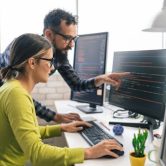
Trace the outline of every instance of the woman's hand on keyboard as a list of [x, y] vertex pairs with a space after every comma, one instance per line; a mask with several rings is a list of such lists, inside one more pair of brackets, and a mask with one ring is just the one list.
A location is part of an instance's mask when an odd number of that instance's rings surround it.
[[123, 147], [114, 140], [113, 139], [111, 140], [104, 140], [97, 144], [89, 148], [86, 148], [85, 151], [85, 159], [91, 159], [98, 158], [104, 156], [111, 156], [116, 158], [119, 157], [117, 154], [110, 150], [114, 150], [123, 151]]
[[87, 123], [89, 122], [81, 121], [73, 121], [73, 122], [66, 124], [61, 124], [61, 130], [65, 132], [77, 132], [83, 129], [83, 127], [91, 127], [91, 124]]

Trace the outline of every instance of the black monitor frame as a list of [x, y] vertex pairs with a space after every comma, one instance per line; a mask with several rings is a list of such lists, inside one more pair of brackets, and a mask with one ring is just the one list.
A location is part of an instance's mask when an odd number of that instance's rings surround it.
[[161, 166], [166, 166], [166, 115], [165, 113], [164, 128], [163, 126], [162, 138], [160, 148], [159, 159]]
[[[99, 107], [97, 106], [103, 106], [104, 99], [105, 93], [105, 85], [103, 84], [98, 88], [84, 92], [78, 92], [72, 91], [71, 94], [71, 100], [72, 100], [84, 103], [88, 103], [90, 105], [80, 105], [76, 106], [78, 109], [86, 113], [100, 113], [104, 111]], [[87, 34], [79, 35], [79, 37], [76, 42], [75, 44], [74, 57], [74, 62], [73, 67], [75, 68], [77, 62], [76, 61], [77, 52], [79, 40], [89, 37], [93, 37], [103, 35], [105, 36], [105, 40], [106, 40], [104, 44], [105, 44], [104, 49], [104, 62], [103, 67], [104, 65], [103, 71], [99, 74], [105, 74], [106, 68], [107, 49], [108, 41], [108, 32], [99, 32], [101, 33], [97, 33]], [[90, 101], [84, 98], [80, 99], [80, 98], [75, 97], [76, 93], [81, 94], [85, 94], [89, 96], [92, 93], [97, 93], [97, 91], [100, 91], [101, 93], [100, 101]], [[77, 72], [76, 68], [75, 71]], [[90, 47], [89, 49], [91, 49]], [[93, 47], [92, 49], [94, 49]]]
[[[142, 110], [135, 107], [134, 103], [131, 102], [130, 101], [130, 92], [129, 94], [128, 100], [127, 97], [128, 95], [126, 95], [126, 99], [123, 99], [123, 96], [122, 99], [123, 100], [124, 100], [126, 104], [122, 104], [124, 103], [118, 101], [118, 98], [115, 100], [113, 102], [109, 96], [109, 103], [113, 105], [117, 106], [130, 111], [138, 113], [144, 115], [145, 119], [143, 120], [145, 123], [136, 124], [132, 123], [120, 123], [123, 125], [135, 127], [143, 127], [149, 128], [152, 130], [159, 127], [160, 125], [160, 121], [163, 121], [165, 109], [165, 92], [163, 95], [164, 97], [163, 96], [162, 101], [163, 99], [159, 112], [156, 114], [153, 108], [153, 113], [151, 110], [151, 113], [143, 111]], [[132, 73], [134, 71], [130, 71], [130, 67], [126, 67], [127, 70], [124, 71], [123, 67], [119, 67], [119, 69], [117, 68], [119, 62], [120, 64], [122, 60], [123, 59], [119, 60], [118, 59], [118, 55], [121, 58], [120, 56], [131, 56], [135, 57], [134, 56], [144, 55], [145, 57], [150, 55], [153, 56], [157, 56], [157, 54], [160, 54], [160, 56], [164, 56], [165, 60], [166, 58], [166, 49], [161, 49], [159, 50], [149, 50], [131, 51], [127, 51], [115, 52], [114, 57], [113, 68], [113, 72], [131, 72], [131, 76], [131, 77], [137, 75], [137, 73]], [[118, 91], [116, 92], [114, 90], [110, 91], [110, 96], [111, 96], [114, 92], [116, 93], [118, 93]], [[146, 71], [145, 75], [142, 76], [146, 79], [146, 75], [148, 74], [150, 74]], [[163, 77], [165, 75], [165, 71], [166, 70], [162, 71], [164, 74], [162, 75], [161, 73], [161, 77]], [[161, 60], [161, 63], [164, 63], [165, 67], [166, 62], [162, 62]], [[114, 122], [110, 122], [110, 124], [114, 124]], [[165, 83], [165, 76], [163, 79]], [[129, 60], [132, 58], [130, 57], [130, 59], [128, 58], [127, 60]], [[146, 66], [144, 63], [143, 65], [146, 67]], [[165, 86], [164, 88], [164, 93], [165, 91]], [[146, 108], [148, 108], [148, 103], [147, 106]], [[125, 61], [126, 64], [126, 62], [129, 63], [127, 61]], [[140, 73], [138, 74], [142, 74], [143, 73]], [[150, 70], [149, 70], [150, 72], [152, 71]], [[139, 103], [135, 103], [136, 104], [140, 103], [138, 102]], [[119, 95], [120, 97], [120, 92]], [[124, 58], [123, 61], [124, 62]], [[118, 62], [117, 64], [117, 60]], [[134, 84], [133, 86], [135, 86]], [[117, 99], [117, 103], [116, 101]], [[131, 68], [132, 70], [132, 67]], [[125, 80], [124, 81], [125, 83]], [[123, 85], [123, 82], [122, 83]], [[125, 93], [124, 94], [125, 96]]]

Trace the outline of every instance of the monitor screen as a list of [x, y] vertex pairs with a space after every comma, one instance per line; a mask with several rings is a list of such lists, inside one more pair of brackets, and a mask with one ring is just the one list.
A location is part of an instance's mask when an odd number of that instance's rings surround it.
[[161, 150], [160, 153], [160, 162], [162, 166], [166, 166], [166, 114], [165, 116], [164, 125], [162, 135], [161, 147], [160, 145], [161, 148], [159, 149]]
[[121, 86], [117, 91], [111, 87], [109, 97], [109, 103], [120, 107], [130, 111], [138, 113], [156, 120], [163, 121], [164, 114], [165, 110], [165, 94], [166, 72], [166, 52], [165, 48], [160, 50], [150, 50], [132, 51], [116, 52], [114, 53], [113, 68], [113, 72], [131, 72], [131, 76], [122, 80]]
[[[80, 35], [75, 45], [74, 60], [74, 68], [81, 80], [92, 78], [94, 77], [105, 73], [106, 62], [107, 48], [107, 41], [108, 35], [107, 31], [102, 33], [88, 34], [84, 35]], [[93, 113], [102, 112], [102, 110], [98, 107], [95, 106], [98, 105], [103, 105], [104, 89], [104, 85], [102, 85], [102, 86], [96, 89], [91, 90], [82, 92], [72, 91], [71, 95], [71, 99], [76, 101], [88, 103], [90, 104], [85, 108], [84, 106], [78, 107], [81, 110], [87, 113]]]

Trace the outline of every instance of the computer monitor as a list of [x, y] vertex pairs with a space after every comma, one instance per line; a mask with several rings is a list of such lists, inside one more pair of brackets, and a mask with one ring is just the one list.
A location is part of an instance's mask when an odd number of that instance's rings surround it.
[[161, 49], [159, 50], [149, 50], [131, 51], [127, 51], [115, 52], [113, 62], [113, 72], [131, 72], [131, 76], [123, 79], [120, 87], [117, 91], [113, 88], [110, 89], [109, 99], [109, 103], [116, 106], [120, 107], [124, 109], [144, 115], [146, 118], [146, 122], [152, 124], [154, 128], [158, 128], [160, 124], [155, 122], [163, 121], [165, 110], [165, 100], [166, 94], [165, 96], [166, 74], [166, 49]]
[[160, 149], [161, 150], [160, 153], [159, 157], [161, 166], [166, 166], [166, 114], [165, 116], [164, 125], [162, 135], [162, 139]]
[[[93, 78], [94, 77], [105, 73], [106, 64], [107, 46], [108, 32], [103, 32], [101, 33], [100, 33], [80, 35], [77, 41], [76, 40], [74, 55], [74, 68], [81, 80]], [[98, 105], [102, 106], [103, 105], [104, 95], [104, 85], [103, 85], [99, 87], [99, 88], [91, 90], [79, 92], [77, 91], [72, 91], [71, 96], [71, 100], [73, 100], [81, 102], [88, 103], [88, 105], [83, 105], [77, 106], [77, 108], [86, 113], [97, 113], [102, 112], [102, 111], [101, 107], [97, 106]]]

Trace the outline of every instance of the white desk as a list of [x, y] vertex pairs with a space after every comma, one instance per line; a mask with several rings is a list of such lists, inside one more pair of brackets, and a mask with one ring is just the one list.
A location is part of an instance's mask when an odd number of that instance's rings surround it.
[[[117, 159], [101, 158], [99, 159], [85, 160], [84, 163], [80, 164], [76, 164], [76, 166], [112, 166], [130, 166], [129, 153], [129, 152], [133, 151], [131, 141], [133, 137], [133, 133], [137, 133], [138, 129], [130, 127], [125, 127], [122, 136], [115, 136], [112, 131], [112, 125], [108, 125], [108, 123], [112, 118], [112, 111], [109, 109], [105, 108], [103, 108], [104, 113], [90, 114], [86, 114], [78, 110], [75, 106], [77, 105], [81, 105], [83, 103], [80, 103], [68, 100], [64, 100], [62, 101], [55, 101], [55, 105], [58, 112], [61, 113], [65, 113], [74, 112], [80, 114], [80, 116], [92, 116], [101, 121], [110, 129], [111, 135], [112, 135], [123, 144], [125, 153], [124, 156], [122, 156]], [[68, 147], [89, 147], [89, 145], [79, 133], [65, 133], [65, 138], [68, 145]], [[146, 159], [146, 166], [154, 166], [154, 164]], [[150, 147], [147, 146], [146, 148], [146, 152], [150, 150]], [[150, 137], [147, 143], [148, 146], [150, 142]], [[110, 109], [115, 109], [117, 107], [113, 107]]]

